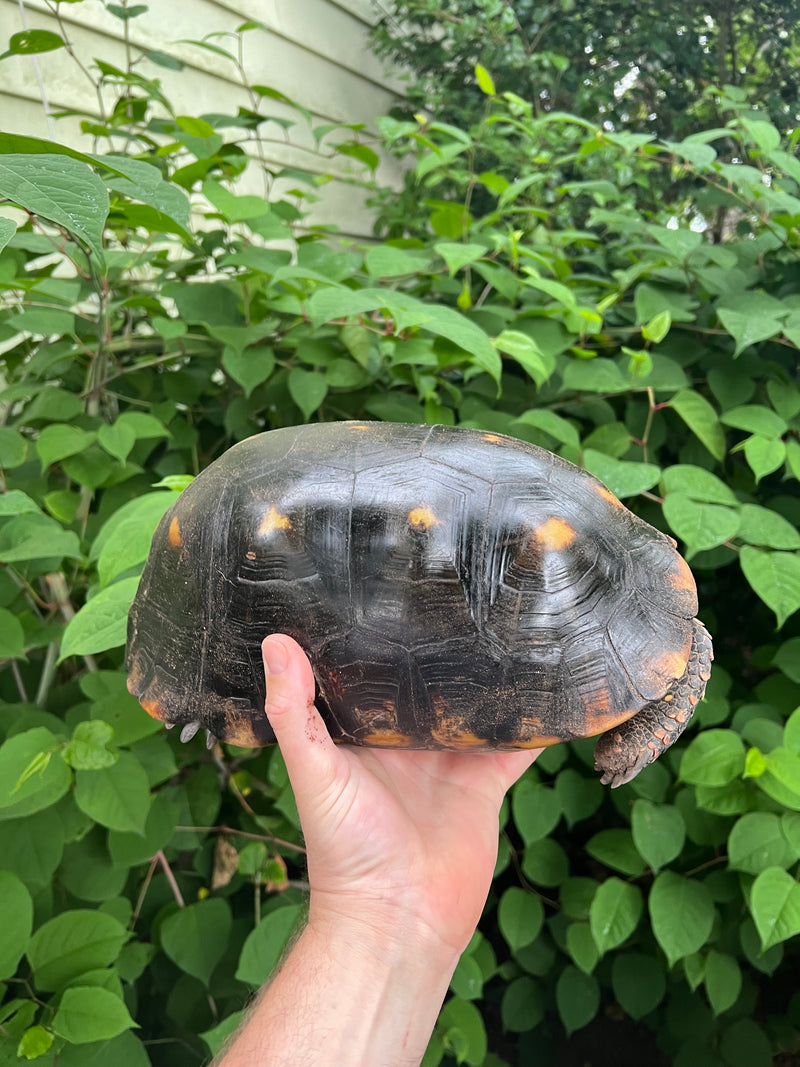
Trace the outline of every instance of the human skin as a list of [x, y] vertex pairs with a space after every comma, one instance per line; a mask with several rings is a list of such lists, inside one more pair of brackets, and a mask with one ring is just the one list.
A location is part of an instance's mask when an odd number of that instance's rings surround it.
[[506, 791], [536, 758], [537, 751], [474, 755], [444, 752], [395, 751], [334, 745], [314, 705], [314, 680], [310, 664], [298, 644], [285, 635], [272, 635], [262, 645], [268, 693], [266, 711], [283, 754], [296, 799], [307, 848], [310, 898], [308, 922], [278, 971], [259, 996], [240, 1030], [215, 1062], [216, 1067], [416, 1067], [422, 1059], [453, 972], [478, 923], [489, 887], [497, 855], [499, 809]]

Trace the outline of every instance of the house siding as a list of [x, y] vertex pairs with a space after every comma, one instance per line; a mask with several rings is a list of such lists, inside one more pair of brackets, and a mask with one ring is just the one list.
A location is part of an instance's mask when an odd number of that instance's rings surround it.
[[[311, 111], [314, 125], [363, 122], [374, 129], [374, 119], [390, 109], [401, 88], [367, 47], [367, 34], [379, 11], [372, 0], [152, 0], [146, 15], [127, 21], [133, 46], [167, 52], [186, 64], [178, 73], [144, 60], [136, 66], [137, 73], [159, 80], [178, 114], [236, 113], [238, 107], [251, 104], [232, 61], [186, 42], [233, 30], [245, 20], [259, 20], [267, 29], [243, 33], [243, 60], [249, 83], [271, 86]], [[0, 62], [0, 130], [53, 139], [83, 150], [108, 151], [108, 141], [97, 144], [80, 130], [80, 117], [48, 118], [37, 74], [37, 60], [51, 114], [72, 110], [100, 114], [94, 87], [65, 49], [33, 56], [10, 57]], [[345, 157], [319, 158], [307, 120], [279, 101], [264, 100], [261, 113], [295, 121], [287, 142], [279, 124], [262, 125], [263, 151], [269, 164], [337, 175], [338, 179], [319, 188], [310, 221], [336, 226], [342, 233], [361, 237], [370, 233], [370, 214], [365, 205], [365, 194], [345, 180], [361, 170]], [[83, 63], [90, 67], [95, 56], [124, 69], [127, 64], [123, 22], [107, 12], [100, 0], [61, 5], [64, 31]], [[24, 27], [18, 0], [0, 0], [0, 46]], [[28, 27], [60, 31], [56, 21], [39, 0], [25, 0]], [[385, 160], [378, 172], [383, 181], [395, 181], [399, 172], [395, 161]], [[264, 192], [257, 171], [253, 167], [244, 184], [254, 192]], [[210, 43], [231, 48], [234, 40], [216, 35]], [[121, 151], [125, 143], [121, 139], [112, 147]]]

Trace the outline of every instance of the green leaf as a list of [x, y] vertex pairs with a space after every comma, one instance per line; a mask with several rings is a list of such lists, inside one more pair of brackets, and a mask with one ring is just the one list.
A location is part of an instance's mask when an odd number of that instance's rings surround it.
[[583, 453], [583, 465], [586, 470], [601, 480], [612, 493], [620, 499], [640, 494], [657, 484], [661, 475], [660, 468], [654, 464], [634, 462], [623, 462], [603, 453], [587, 448]]
[[0, 253], [6, 247], [9, 242], [14, 236], [17, 230], [17, 225], [13, 220], [5, 218], [0, 218]]
[[477, 63], [474, 69], [476, 79], [479, 87], [484, 94], [488, 96], [492, 96], [496, 95], [496, 91], [493, 79], [485, 67]]
[[719, 1015], [733, 1006], [739, 996], [742, 985], [742, 974], [738, 962], [733, 956], [711, 949], [706, 960], [705, 969], [705, 982], [708, 998], [715, 1015]]
[[789, 874], [780, 867], [769, 867], [758, 875], [751, 889], [749, 907], [761, 940], [762, 951], [800, 934], [800, 884]]
[[724, 434], [716, 412], [710, 403], [698, 393], [687, 389], [679, 392], [670, 400], [669, 404], [708, 450], [715, 459], [722, 461], [726, 451]]
[[744, 451], [747, 462], [756, 477], [756, 483], [763, 477], [777, 470], [783, 463], [786, 457], [786, 445], [782, 439], [770, 439], [759, 436], [753, 435], [744, 442]]
[[101, 425], [98, 431], [98, 439], [102, 448], [115, 458], [124, 462], [136, 443], [136, 435], [132, 427], [125, 423], [117, 421], [113, 425], [105, 424]]
[[711, 549], [733, 538], [739, 529], [740, 519], [738, 511], [720, 505], [701, 503], [692, 499], [682, 492], [671, 492], [666, 498], [663, 505], [664, 516], [673, 532], [686, 543], [688, 549], [691, 553]]
[[[788, 678], [795, 682], [800, 682], [800, 637], [794, 637], [783, 643], [775, 654], [773, 662]], [[794, 751], [800, 752], [800, 707], [792, 715], [786, 724], [785, 744]], [[788, 738], [791, 730], [793, 740], [791, 744]]]
[[300, 905], [287, 905], [278, 908], [266, 915], [248, 936], [243, 946], [236, 975], [238, 980], [254, 986], [260, 986], [268, 979], [280, 960], [289, 941], [297, 929], [304, 912]]
[[739, 502], [731, 489], [719, 477], [704, 469], [690, 464], [677, 464], [662, 471], [661, 485], [664, 496], [678, 491], [694, 501], [737, 507]]
[[93, 986], [75, 986], [64, 991], [52, 1025], [55, 1033], [76, 1045], [109, 1039], [136, 1025], [122, 999], [106, 989]]
[[111, 766], [118, 760], [118, 754], [109, 751], [107, 746], [113, 739], [114, 731], [110, 725], [100, 720], [87, 720], [77, 724], [74, 730], [72, 739], [62, 750], [63, 757], [70, 766], [77, 770], [96, 770]]
[[515, 787], [512, 796], [512, 807], [515, 823], [524, 842], [528, 844], [548, 836], [558, 823], [561, 816], [561, 806], [557, 795], [552, 788], [534, 782], [529, 778], [523, 777]]
[[63, 227], [86, 245], [101, 265], [103, 261], [102, 238], [109, 207], [108, 194], [105, 185], [90, 168], [76, 160], [64, 156], [6, 154], [0, 157], [0, 193], [18, 206]]
[[213, 972], [227, 950], [232, 921], [230, 909], [226, 901], [220, 898], [208, 898], [180, 909], [164, 920], [160, 929], [161, 943], [165, 952], [181, 970], [199, 979], [208, 987]]
[[81, 559], [80, 543], [77, 535], [72, 531], [63, 530], [58, 523], [46, 516], [39, 514], [24, 514], [5, 523], [0, 530], [0, 562], [11, 563], [42, 559], [60, 560], [65, 557], [73, 559]]
[[27, 956], [34, 973], [36, 987], [41, 990], [56, 990], [86, 972], [104, 967], [116, 960], [122, 947], [129, 938], [129, 934], [117, 919], [100, 911], [78, 910], [65, 910], [44, 924], [34, 934], [27, 949]]
[[662, 965], [655, 956], [638, 953], [621, 953], [614, 956], [611, 976], [614, 995], [622, 1008], [630, 1017], [636, 1020], [641, 1019], [655, 1009], [663, 1000], [666, 990], [666, 977]]
[[439, 242], [433, 246], [435, 251], [443, 258], [448, 267], [450, 277], [454, 276], [457, 271], [468, 264], [475, 262], [485, 255], [487, 250], [485, 246], [476, 244], [462, 244], [446, 242]]
[[697, 231], [686, 228], [670, 228], [654, 225], [650, 225], [646, 228], [656, 241], [674, 257], [682, 263], [689, 255], [700, 247], [704, 240], [703, 235]]
[[373, 278], [390, 278], [419, 273], [424, 271], [431, 258], [428, 251], [420, 249], [409, 249], [399, 248], [384, 244], [372, 245], [367, 251], [365, 257], [365, 267], [369, 276]]
[[669, 309], [664, 309], [655, 315], [647, 324], [642, 326], [642, 336], [651, 343], [658, 344], [665, 339], [671, 327], [672, 321], [672, 317]]
[[615, 363], [609, 359], [598, 358], [587, 361], [577, 359], [567, 363], [563, 372], [563, 383], [562, 392], [569, 392], [575, 390], [580, 392], [623, 393], [628, 391], [629, 384]]
[[716, 786], [726, 785], [742, 775], [745, 765], [745, 746], [739, 734], [731, 730], [723, 729], [714, 729], [704, 731], [695, 737], [683, 754], [680, 769], [681, 780], [697, 785]]
[[533, 979], [525, 975], [514, 979], [505, 988], [501, 1005], [501, 1014], [504, 1028], [512, 1032], [526, 1032], [537, 1026], [542, 1020], [545, 1014], [544, 999], [541, 989]]
[[730, 867], [756, 876], [765, 868], [773, 866], [788, 867], [796, 858], [794, 852], [783, 833], [780, 819], [777, 815], [766, 812], [748, 812], [739, 818], [732, 829], [728, 841], [728, 859]]
[[641, 893], [638, 888], [612, 876], [598, 887], [590, 909], [590, 925], [592, 936], [601, 956], [610, 950], [619, 946], [632, 934], [638, 924], [643, 908]]
[[771, 1040], [762, 1027], [749, 1018], [742, 1018], [733, 1023], [723, 1034], [720, 1044], [720, 1050], [728, 1067], [771, 1067], [775, 1063]]
[[586, 974], [591, 974], [599, 961], [600, 954], [588, 923], [584, 922], [574, 922], [568, 927], [566, 936], [567, 950], [574, 963]]
[[82, 656], [96, 653], [124, 645], [126, 640], [128, 612], [139, 583], [139, 576], [121, 580], [100, 592], [84, 605], [67, 625], [62, 639], [60, 660], [75, 655]]
[[95, 435], [69, 425], [61, 424], [46, 426], [41, 432], [36, 442], [36, 449], [41, 460], [43, 469], [64, 458], [84, 451], [95, 439]]
[[19, 466], [25, 461], [27, 449], [26, 439], [17, 431], [9, 427], [0, 426], [0, 467], [11, 469]]
[[[525, 412], [515, 420], [515, 424], [519, 423], [539, 429], [556, 440], [576, 450], [580, 449], [580, 439], [577, 429], [566, 419], [546, 409], [533, 409]], [[502, 346], [498, 345], [502, 351]]]
[[300, 409], [306, 421], [317, 410], [327, 394], [328, 384], [324, 377], [316, 372], [296, 367], [290, 371], [288, 379], [288, 389], [293, 401]]
[[56, 50], [65, 46], [63, 38], [58, 34], [49, 30], [35, 29], [27, 29], [13, 34], [10, 38], [7, 52], [0, 56], [0, 59], [6, 58], [10, 55], [26, 55], [37, 54]]
[[726, 425], [768, 438], [780, 438], [788, 429], [786, 422], [778, 414], [767, 407], [760, 405], [742, 405], [729, 409], [720, 416], [720, 421]]
[[653, 932], [659, 944], [666, 954], [671, 966], [680, 959], [699, 950], [709, 938], [714, 923], [715, 911], [711, 897], [705, 885], [682, 877], [669, 871], [662, 871], [656, 878], [650, 891], [649, 906]]
[[718, 308], [719, 319], [724, 327], [736, 342], [733, 355], [736, 359], [743, 351], [749, 347], [783, 332], [783, 324], [781, 320], [762, 313], [753, 313], [727, 308]]
[[776, 614], [778, 629], [800, 606], [800, 555], [795, 553], [772, 551], [765, 551], [746, 545], [741, 550], [739, 558], [741, 568], [750, 585], [756, 593]]
[[76, 772], [75, 800], [79, 808], [97, 822], [111, 829], [143, 833], [151, 802], [149, 782], [141, 763], [130, 752], [121, 752], [118, 759], [113, 765], [93, 770], [80, 770]]
[[631, 815], [631, 828], [633, 841], [640, 855], [645, 859], [652, 870], [656, 872], [680, 855], [685, 841], [685, 826], [683, 818], [679, 810], [672, 806], [652, 803], [648, 800], [639, 797], [634, 803]]
[[34, 500], [23, 491], [14, 489], [7, 491], [0, 495], [0, 516], [13, 516], [25, 514], [40, 514], [41, 512], [39, 507]]
[[740, 526], [737, 536], [749, 544], [783, 550], [791, 550], [800, 548], [800, 533], [789, 521], [772, 509], [753, 504], [743, 504], [740, 509]]
[[539, 897], [516, 886], [510, 886], [503, 894], [500, 900], [497, 913], [499, 930], [513, 953], [535, 941], [541, 931], [544, 921], [544, 907]]
[[16, 819], [50, 807], [68, 791], [71, 783], [70, 771], [61, 759], [51, 759], [41, 762], [41, 770], [31, 774], [26, 773], [34, 761], [39, 761], [43, 753], [51, 753], [58, 747], [59, 739], [45, 727], [37, 727], [15, 735], [4, 742], [0, 750], [0, 820]]
[[585, 847], [588, 854], [598, 861], [611, 868], [629, 876], [636, 877], [644, 873], [645, 865], [634, 845], [630, 831], [623, 829], [610, 829], [601, 831], [590, 838]]
[[239, 352], [228, 346], [224, 350], [222, 360], [223, 366], [232, 379], [243, 388], [245, 396], [249, 397], [255, 388], [270, 377], [275, 367], [275, 359], [272, 349], [265, 345], [261, 345], [245, 349]]
[[556, 1002], [559, 1014], [568, 1035], [585, 1026], [595, 1017], [600, 1005], [600, 988], [595, 978], [568, 964], [562, 971], [556, 984]]
[[437, 1028], [441, 1033], [446, 1048], [454, 1052], [458, 1063], [465, 1063], [470, 1067], [483, 1067], [487, 1054], [487, 1039], [485, 1027], [482, 1017], [475, 1005], [458, 997], [453, 997], [445, 1005], [440, 1014]]
[[24, 657], [24, 650], [25, 640], [23, 627], [15, 615], [5, 608], [0, 608], [0, 658], [8, 659]]
[[[498, 350], [511, 356], [528, 374], [540, 386], [549, 379], [555, 369], [555, 359], [541, 350], [532, 337], [520, 331], [504, 330], [494, 341]], [[565, 423], [553, 412], [526, 412], [527, 416], [536, 415], [550, 416]], [[520, 421], [528, 421], [524, 415]]]
[[46, 1053], [52, 1045], [54, 1040], [54, 1035], [41, 1026], [37, 1025], [26, 1030], [21, 1039], [17, 1048], [17, 1057], [31, 1060], [38, 1058]]
[[3, 921], [0, 925], [0, 979], [5, 979], [13, 976], [21, 959], [27, 948], [33, 925], [33, 904], [29, 891], [16, 874], [6, 870], [0, 870], [0, 900], [2, 904]]

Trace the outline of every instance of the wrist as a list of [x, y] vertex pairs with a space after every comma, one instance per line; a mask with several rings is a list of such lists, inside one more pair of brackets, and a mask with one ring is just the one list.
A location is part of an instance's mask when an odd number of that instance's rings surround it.
[[375, 961], [382, 967], [400, 966], [412, 971], [415, 967], [427, 975], [446, 974], [445, 991], [463, 949], [449, 943], [442, 934], [429, 923], [388, 902], [321, 901], [313, 892], [306, 930], [309, 936], [328, 944], [346, 944], [366, 967]]

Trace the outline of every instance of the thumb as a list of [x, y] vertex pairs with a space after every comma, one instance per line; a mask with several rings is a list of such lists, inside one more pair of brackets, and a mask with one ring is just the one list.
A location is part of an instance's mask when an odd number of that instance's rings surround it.
[[296, 641], [286, 635], [278, 634], [267, 637], [262, 643], [262, 654], [266, 680], [266, 694], [265, 710], [284, 758], [301, 816], [307, 800], [318, 794], [337, 774], [341, 757], [314, 703], [315, 687], [313, 671], [307, 657]]

